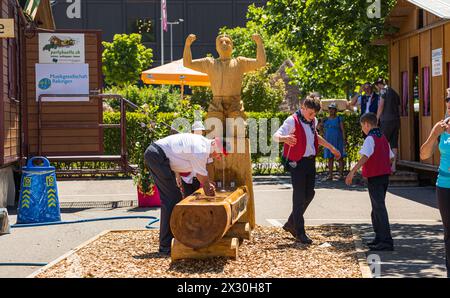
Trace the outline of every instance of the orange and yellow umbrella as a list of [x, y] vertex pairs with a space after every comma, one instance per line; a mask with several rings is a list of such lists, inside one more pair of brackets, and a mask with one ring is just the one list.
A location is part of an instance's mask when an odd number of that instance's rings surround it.
[[180, 59], [164, 65], [147, 70], [142, 72], [141, 77], [142, 81], [147, 84], [179, 85], [181, 86], [183, 96], [183, 90], [185, 85], [194, 86], [210, 86], [209, 78], [207, 74], [192, 70], [183, 66], [183, 61], [184, 60]]

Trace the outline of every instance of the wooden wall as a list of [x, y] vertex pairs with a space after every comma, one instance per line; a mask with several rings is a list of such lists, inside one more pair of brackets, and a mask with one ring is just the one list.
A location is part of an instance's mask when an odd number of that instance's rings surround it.
[[15, 57], [19, 50], [18, 11], [14, 10], [14, 6], [10, 5], [10, 1], [6, 0], [1, 0], [0, 5], [0, 12], [1, 18], [15, 18], [15, 38], [4, 38], [0, 39], [0, 68], [1, 72], [0, 81], [0, 113], [1, 117], [0, 122], [0, 166], [10, 164], [19, 160], [20, 156], [20, 134], [19, 115], [20, 107], [18, 102], [20, 101], [20, 93], [17, 84], [19, 73], [18, 57]]
[[442, 19], [437, 16], [432, 14], [432, 13], [425, 11], [424, 12], [424, 26], [427, 26], [432, 25], [442, 20]]
[[[409, 93], [409, 115], [401, 118], [400, 145], [400, 159], [413, 161], [417, 158], [415, 154], [414, 134], [419, 134], [420, 145], [424, 143], [427, 138], [434, 124], [445, 116], [445, 106], [444, 99], [446, 95], [446, 91], [448, 78], [447, 67], [447, 63], [450, 63], [450, 21], [446, 23], [440, 24], [441, 19], [426, 12], [424, 14], [424, 22], [425, 28], [411, 32], [411, 22], [405, 22], [404, 27], [401, 31], [405, 34], [398, 34], [397, 37], [392, 39], [390, 43], [390, 76], [391, 86], [402, 96], [402, 72], [407, 71], [409, 76], [409, 84], [410, 88]], [[411, 61], [413, 57], [418, 57], [419, 63], [419, 96], [420, 100], [419, 117], [419, 131], [414, 131], [413, 104], [413, 89], [412, 66]], [[430, 103], [431, 116], [424, 116], [423, 111], [424, 107], [423, 102], [423, 73], [422, 71], [424, 67], [430, 67], [430, 88], [431, 92]], [[431, 77], [431, 54], [433, 49], [443, 48], [443, 76]], [[433, 158], [423, 162], [437, 165], [439, 162], [439, 154], [435, 154]], [[431, 27], [427, 30], [426, 25]]]
[[[101, 128], [76, 128], [65, 129], [45, 128], [41, 130], [42, 136], [42, 155], [78, 155], [101, 154], [103, 151], [103, 132]], [[95, 124], [102, 123], [102, 102], [97, 98], [91, 98], [89, 102], [44, 102], [42, 105], [42, 120], [44, 124], [73, 124], [77, 123], [90, 124]], [[38, 63], [38, 35], [36, 34], [33, 38], [27, 39], [26, 50], [26, 68], [27, 74], [26, 78], [27, 94], [27, 120], [24, 124], [27, 134], [26, 138], [27, 142], [26, 146], [28, 155], [35, 155], [38, 151], [38, 107], [35, 95], [35, 64]], [[89, 72], [90, 90], [97, 90], [102, 88], [101, 59], [101, 31], [97, 30], [86, 30], [82, 32], [71, 30], [58, 30], [57, 33], [85, 33], [85, 57], [86, 61], [89, 65]]]

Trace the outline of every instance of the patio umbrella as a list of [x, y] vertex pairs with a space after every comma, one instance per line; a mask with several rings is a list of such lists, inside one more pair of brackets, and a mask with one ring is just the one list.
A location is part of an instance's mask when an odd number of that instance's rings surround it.
[[181, 86], [181, 96], [183, 97], [185, 85], [194, 86], [210, 86], [209, 78], [207, 74], [192, 70], [183, 66], [183, 61], [184, 60], [180, 59], [164, 65], [147, 70], [142, 72], [141, 77], [142, 81], [147, 84], [179, 85]]

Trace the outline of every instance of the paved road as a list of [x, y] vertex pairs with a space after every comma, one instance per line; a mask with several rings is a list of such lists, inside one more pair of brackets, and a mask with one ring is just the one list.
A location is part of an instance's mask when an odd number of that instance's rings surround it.
[[[379, 263], [381, 270], [381, 277], [445, 277], [443, 235], [442, 227], [434, 196], [434, 188], [391, 188], [388, 195], [387, 204], [397, 251], [379, 254]], [[12, 234], [0, 236], [0, 262], [49, 262], [104, 230], [111, 229], [143, 228], [148, 221], [144, 219], [125, 220], [20, 229], [14, 229]], [[135, 188], [131, 180], [107, 180], [103, 181], [60, 181], [58, 185], [64, 220], [122, 215], [148, 215], [159, 216], [159, 209], [142, 209], [136, 208]], [[366, 189], [359, 187], [348, 188], [341, 182], [317, 182], [316, 196], [305, 216], [307, 225], [336, 224], [350, 224], [360, 230], [364, 239], [370, 239], [373, 235], [370, 223], [370, 204]], [[256, 217], [258, 224], [280, 226], [285, 222], [290, 212], [292, 191], [288, 177], [255, 177], [254, 187], [255, 191]], [[0, 266], [0, 277], [25, 277], [40, 267], [16, 266]], [[10, 218], [12, 223], [16, 222], [15, 214], [11, 214]]]

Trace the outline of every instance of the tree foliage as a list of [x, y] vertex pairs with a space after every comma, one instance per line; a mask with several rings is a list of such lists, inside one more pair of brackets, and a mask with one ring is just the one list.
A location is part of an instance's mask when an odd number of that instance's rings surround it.
[[279, 110], [279, 106], [285, 96], [285, 84], [281, 79], [274, 81], [273, 76], [269, 74], [267, 67], [254, 72], [247, 73], [244, 78], [242, 90], [242, 99], [244, 103], [244, 107], [246, 111], [259, 112], [275, 112]]
[[372, 3], [365, 0], [271, 0], [263, 7], [250, 6], [248, 16], [257, 26], [266, 30], [268, 35], [276, 35], [278, 40], [295, 52], [294, 61], [295, 65], [289, 72], [295, 84], [299, 86], [304, 93], [314, 90], [319, 92], [326, 96], [336, 96], [343, 95], [354, 89], [358, 83], [368, 80], [372, 81], [379, 76], [387, 76], [387, 48], [370, 44], [375, 39], [382, 36], [384, 30], [384, 19], [395, 2], [395, 0], [381, 1], [381, 18], [369, 18], [368, 9]]
[[123, 86], [136, 83], [139, 79], [142, 71], [149, 67], [152, 63], [153, 54], [151, 49], [145, 47], [141, 42], [142, 36], [139, 34], [133, 34], [129, 35], [125, 34], [115, 34], [112, 42], [102, 42], [104, 49], [102, 55], [102, 60], [103, 64], [102, 69], [107, 84], [114, 85]]
[[220, 33], [224, 33], [230, 36], [233, 40], [234, 47], [233, 54], [235, 57], [242, 56], [252, 58], [256, 58], [256, 44], [252, 39], [252, 35], [256, 33], [260, 34], [264, 42], [267, 59], [268, 72], [272, 73], [276, 71], [286, 59], [291, 58], [293, 51], [289, 50], [287, 46], [281, 41], [279, 34], [275, 34], [271, 35], [260, 26], [259, 26], [253, 21], [248, 21], [245, 27], [240, 27], [230, 28], [224, 27], [220, 29]]

